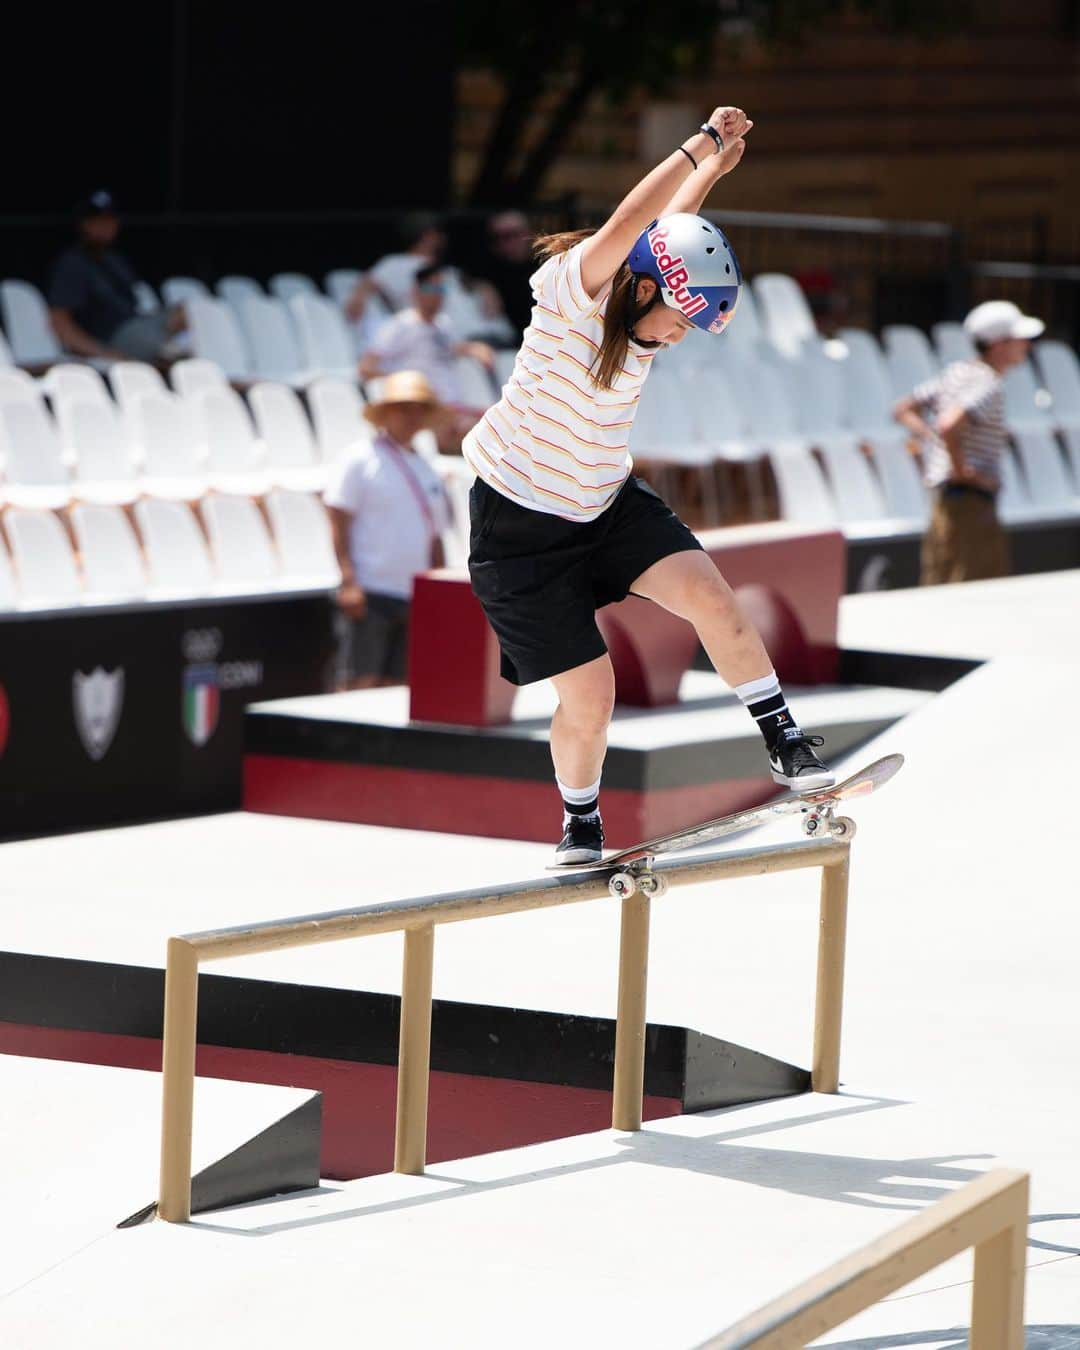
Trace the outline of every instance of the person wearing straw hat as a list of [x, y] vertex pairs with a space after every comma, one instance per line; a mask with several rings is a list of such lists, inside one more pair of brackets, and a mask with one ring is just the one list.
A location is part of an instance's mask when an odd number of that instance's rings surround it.
[[1008, 539], [998, 517], [996, 504], [1004, 458], [1009, 453], [1003, 378], [1006, 372], [1026, 361], [1031, 341], [1044, 331], [1043, 320], [1025, 314], [1011, 301], [993, 300], [977, 305], [964, 319], [964, 328], [975, 349], [977, 359], [951, 362], [940, 374], [922, 383], [894, 406], [895, 418], [924, 444], [924, 479], [933, 496], [930, 524], [922, 546], [921, 584], [926, 585], [1003, 577], [1010, 571]]
[[362, 414], [376, 431], [370, 441], [362, 440], [338, 461], [324, 499], [330, 515], [334, 545], [342, 578], [337, 597], [341, 615], [341, 688], [359, 688], [401, 683], [405, 680], [410, 598], [414, 574], [445, 562], [440, 534], [450, 526], [450, 506], [438, 474], [411, 446], [418, 431], [437, 428], [446, 413], [426, 377], [418, 371], [400, 371], [386, 377]]

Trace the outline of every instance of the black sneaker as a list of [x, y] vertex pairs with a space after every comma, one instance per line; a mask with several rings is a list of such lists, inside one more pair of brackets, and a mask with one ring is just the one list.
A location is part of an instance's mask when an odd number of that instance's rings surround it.
[[797, 791], [807, 791], [830, 786], [836, 781], [835, 775], [819, 760], [812, 747], [822, 746], [825, 742], [821, 736], [808, 736], [797, 727], [789, 727], [782, 731], [770, 752], [770, 768], [774, 780]]
[[598, 813], [588, 817], [570, 815], [562, 838], [556, 849], [555, 864], [572, 864], [599, 861], [603, 856], [604, 834], [602, 821]]

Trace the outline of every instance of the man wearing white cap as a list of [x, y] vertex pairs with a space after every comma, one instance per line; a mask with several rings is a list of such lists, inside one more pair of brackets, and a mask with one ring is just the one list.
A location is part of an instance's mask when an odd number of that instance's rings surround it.
[[963, 325], [975, 348], [978, 358], [954, 362], [896, 404], [893, 416], [924, 442], [924, 477], [935, 498], [922, 553], [922, 585], [1001, 577], [1009, 572], [1008, 540], [996, 514], [996, 497], [1001, 485], [1001, 463], [1008, 450], [1008, 434], [1005, 420], [1003, 374], [1026, 360], [1031, 340], [1044, 332], [1043, 321], [1024, 314], [1014, 303], [1001, 300], [982, 303], [968, 314]]
[[435, 429], [446, 413], [425, 376], [418, 371], [401, 371], [384, 378], [377, 396], [364, 409], [363, 416], [377, 430], [371, 442], [362, 439], [336, 463], [324, 500], [329, 510], [335, 549], [342, 579], [337, 599], [342, 616], [342, 685], [351, 689], [400, 683], [405, 680], [410, 599], [414, 574], [443, 563], [442, 534], [450, 525], [449, 505], [438, 473], [412, 449], [412, 439], [421, 429]]

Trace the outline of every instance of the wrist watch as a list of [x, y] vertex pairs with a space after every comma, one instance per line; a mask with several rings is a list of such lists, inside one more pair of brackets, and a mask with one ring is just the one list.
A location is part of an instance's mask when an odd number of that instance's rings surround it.
[[700, 131], [708, 136], [715, 142], [716, 148], [715, 153], [720, 154], [724, 149], [724, 142], [719, 132], [709, 123], [705, 122], [700, 126]]

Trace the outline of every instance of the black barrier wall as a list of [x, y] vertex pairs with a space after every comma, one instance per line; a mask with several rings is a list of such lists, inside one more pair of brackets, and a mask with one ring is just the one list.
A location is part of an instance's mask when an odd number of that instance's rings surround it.
[[0, 837], [115, 823], [169, 814], [236, 808], [240, 805], [244, 707], [253, 701], [329, 690], [332, 662], [332, 608], [326, 593], [71, 611], [0, 617]]

